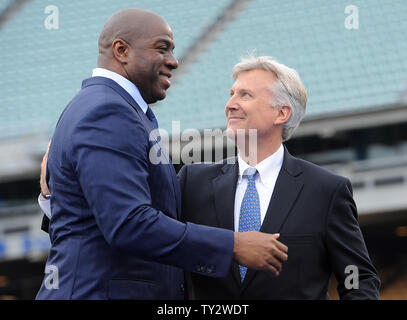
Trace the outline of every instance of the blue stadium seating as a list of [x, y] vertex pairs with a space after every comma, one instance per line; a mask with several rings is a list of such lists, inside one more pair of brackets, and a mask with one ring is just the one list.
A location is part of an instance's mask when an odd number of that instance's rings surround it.
[[[182, 57], [190, 46], [195, 43], [203, 31], [210, 26], [232, 1], [204, 0], [194, 1], [184, 0], [163, 2], [159, 0], [123, 0], [119, 1], [99, 0], [59, 0], [51, 1], [38, 0], [28, 2], [17, 14], [0, 29], [0, 40], [2, 47], [0, 54], [0, 68], [1, 72], [0, 89], [0, 137], [5, 138], [45, 131], [52, 132], [61, 111], [81, 86], [81, 81], [91, 75], [92, 69], [96, 66], [98, 37], [104, 23], [114, 12], [127, 7], [135, 7], [151, 10], [163, 16], [172, 27], [176, 43], [175, 53], [178, 58]], [[49, 4], [56, 5], [59, 13], [59, 30], [47, 30], [44, 23], [47, 16], [45, 9]]]
[[0, 15], [11, 3], [15, 0], [0, 0]]
[[[395, 0], [388, 4], [375, 0], [354, 1], [359, 8], [359, 30], [347, 30], [343, 24], [347, 15], [344, 11], [349, 1], [305, 0], [301, 1], [277, 0], [254, 0], [248, 2], [242, 11], [217, 34], [215, 39], [188, 69], [186, 73], [175, 78], [165, 100], [156, 104], [154, 109], [161, 127], [170, 131], [172, 120], [181, 120], [181, 128], [221, 128], [225, 127], [224, 108], [232, 82], [231, 69], [240, 57], [255, 50], [256, 55], [270, 55], [299, 72], [307, 89], [309, 97], [307, 117], [335, 114], [389, 106], [399, 101], [401, 92], [407, 88], [407, 43], [405, 39], [407, 28], [407, 1]], [[82, 79], [88, 77], [96, 64], [98, 35], [104, 23], [113, 12], [126, 7], [138, 7], [154, 11], [163, 16], [170, 24], [174, 32], [176, 45], [175, 52], [178, 58], [188, 54], [188, 48], [197, 42], [201, 34], [212, 25], [233, 1], [203, 0], [196, 1], [184, 0], [165, 2], [157, 0], [121, 1], [95, 0], [56, 0], [52, 2], [59, 10], [59, 30], [47, 30], [43, 24], [47, 15], [43, 10], [51, 3], [44, 0], [28, 1], [18, 13], [0, 29], [0, 40], [2, 47], [0, 54], [0, 139], [46, 131], [51, 134], [61, 111], [80, 87]]]
[[327, 1], [323, 0], [285, 1], [254, 0], [248, 3], [246, 7], [225, 29], [207, 51], [201, 54], [196, 62], [188, 67], [190, 71], [176, 82], [169, 92], [167, 99], [157, 105], [156, 114], [161, 126], [170, 131], [172, 119], [181, 120], [181, 129], [225, 127], [224, 108], [232, 82], [231, 73], [233, 66], [241, 56], [254, 51], [256, 55], [269, 55], [298, 71], [308, 91], [307, 117], [350, 112], [358, 110], [389, 106], [399, 101], [401, 92], [407, 88], [407, 54], [405, 36], [407, 29], [407, 2], [400, 0], [388, 4], [375, 0], [357, 1], [359, 12], [359, 30], [348, 30], [345, 26], [345, 6], [350, 5], [348, 1]]

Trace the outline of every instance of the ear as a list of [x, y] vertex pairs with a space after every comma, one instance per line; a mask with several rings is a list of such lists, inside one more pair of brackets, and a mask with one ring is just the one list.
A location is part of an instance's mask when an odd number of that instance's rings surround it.
[[123, 63], [127, 63], [128, 61], [129, 54], [130, 48], [129, 44], [123, 40], [119, 38], [113, 41], [112, 46], [112, 52], [114, 56], [119, 62]]
[[283, 124], [287, 122], [289, 119], [291, 115], [292, 111], [291, 107], [287, 105], [282, 105], [284, 106], [280, 106], [277, 108], [278, 112], [277, 118], [275, 119], [274, 124], [277, 125]]

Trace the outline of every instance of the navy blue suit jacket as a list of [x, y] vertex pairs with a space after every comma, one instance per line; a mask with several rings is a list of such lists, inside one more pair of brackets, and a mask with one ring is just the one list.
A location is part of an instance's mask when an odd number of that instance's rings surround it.
[[50, 274], [46, 274], [36, 299], [183, 299], [184, 295], [181, 289], [184, 278], [183, 269], [215, 277], [226, 276], [230, 266], [233, 252], [233, 233], [228, 230], [180, 222], [181, 196], [176, 174], [171, 162], [155, 164], [150, 161], [150, 154], [162, 152], [161, 157], [169, 159], [155, 138], [149, 136], [152, 129], [150, 121], [130, 95], [114, 81], [103, 77], [94, 77], [84, 81], [81, 90], [67, 106], [60, 117], [53, 136], [48, 158], [49, 184], [52, 193], [51, 202], [52, 217], [49, 228], [51, 247], [47, 263], [51, 270], [57, 270], [57, 286], [50, 286], [49, 280]]

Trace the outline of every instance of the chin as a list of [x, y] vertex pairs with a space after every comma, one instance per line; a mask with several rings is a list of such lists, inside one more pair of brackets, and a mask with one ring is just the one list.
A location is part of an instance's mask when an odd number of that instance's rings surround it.
[[226, 132], [225, 130], [226, 136], [230, 139], [235, 140], [235, 139], [237, 135], [236, 133], [237, 133], [236, 129], [229, 127], [227, 127]]
[[148, 105], [149, 104], [153, 104], [164, 99], [166, 96], [165, 94], [163, 95], [158, 96], [158, 95], [153, 97], [150, 101], [146, 101]]
[[235, 137], [239, 136], [240, 137], [245, 137], [250, 135], [252, 131], [257, 132], [257, 130], [255, 129], [250, 129], [243, 127], [228, 126], [226, 130], [226, 133], [228, 136], [231, 135]]
[[166, 92], [167, 91], [163, 90], [159, 92], [157, 92], [157, 93], [154, 97], [156, 101], [158, 101], [162, 100], [166, 98]]

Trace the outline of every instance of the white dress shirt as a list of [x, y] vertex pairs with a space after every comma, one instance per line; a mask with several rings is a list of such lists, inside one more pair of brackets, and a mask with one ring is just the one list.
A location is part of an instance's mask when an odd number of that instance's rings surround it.
[[[148, 108], [148, 104], [144, 100], [141, 95], [139, 90], [136, 85], [124, 77], [116, 73], [106, 69], [102, 68], [95, 68], [92, 73], [92, 77], [98, 76], [108, 78], [114, 81], [130, 94], [132, 97], [142, 109], [145, 114]], [[38, 202], [41, 209], [46, 215], [50, 220], [51, 216], [50, 200], [47, 199], [40, 194], [38, 198]]]
[[[258, 173], [255, 180], [256, 188], [259, 195], [260, 205], [261, 222], [262, 224], [265, 216], [273, 193], [277, 178], [282, 166], [284, 155], [284, 149], [282, 145], [280, 145], [279, 149], [274, 153], [253, 167], [257, 169]], [[239, 221], [241, 204], [247, 187], [247, 178], [242, 177], [245, 170], [250, 167], [238, 154], [239, 175], [236, 190], [234, 210], [234, 225], [235, 231], [239, 231]]]

